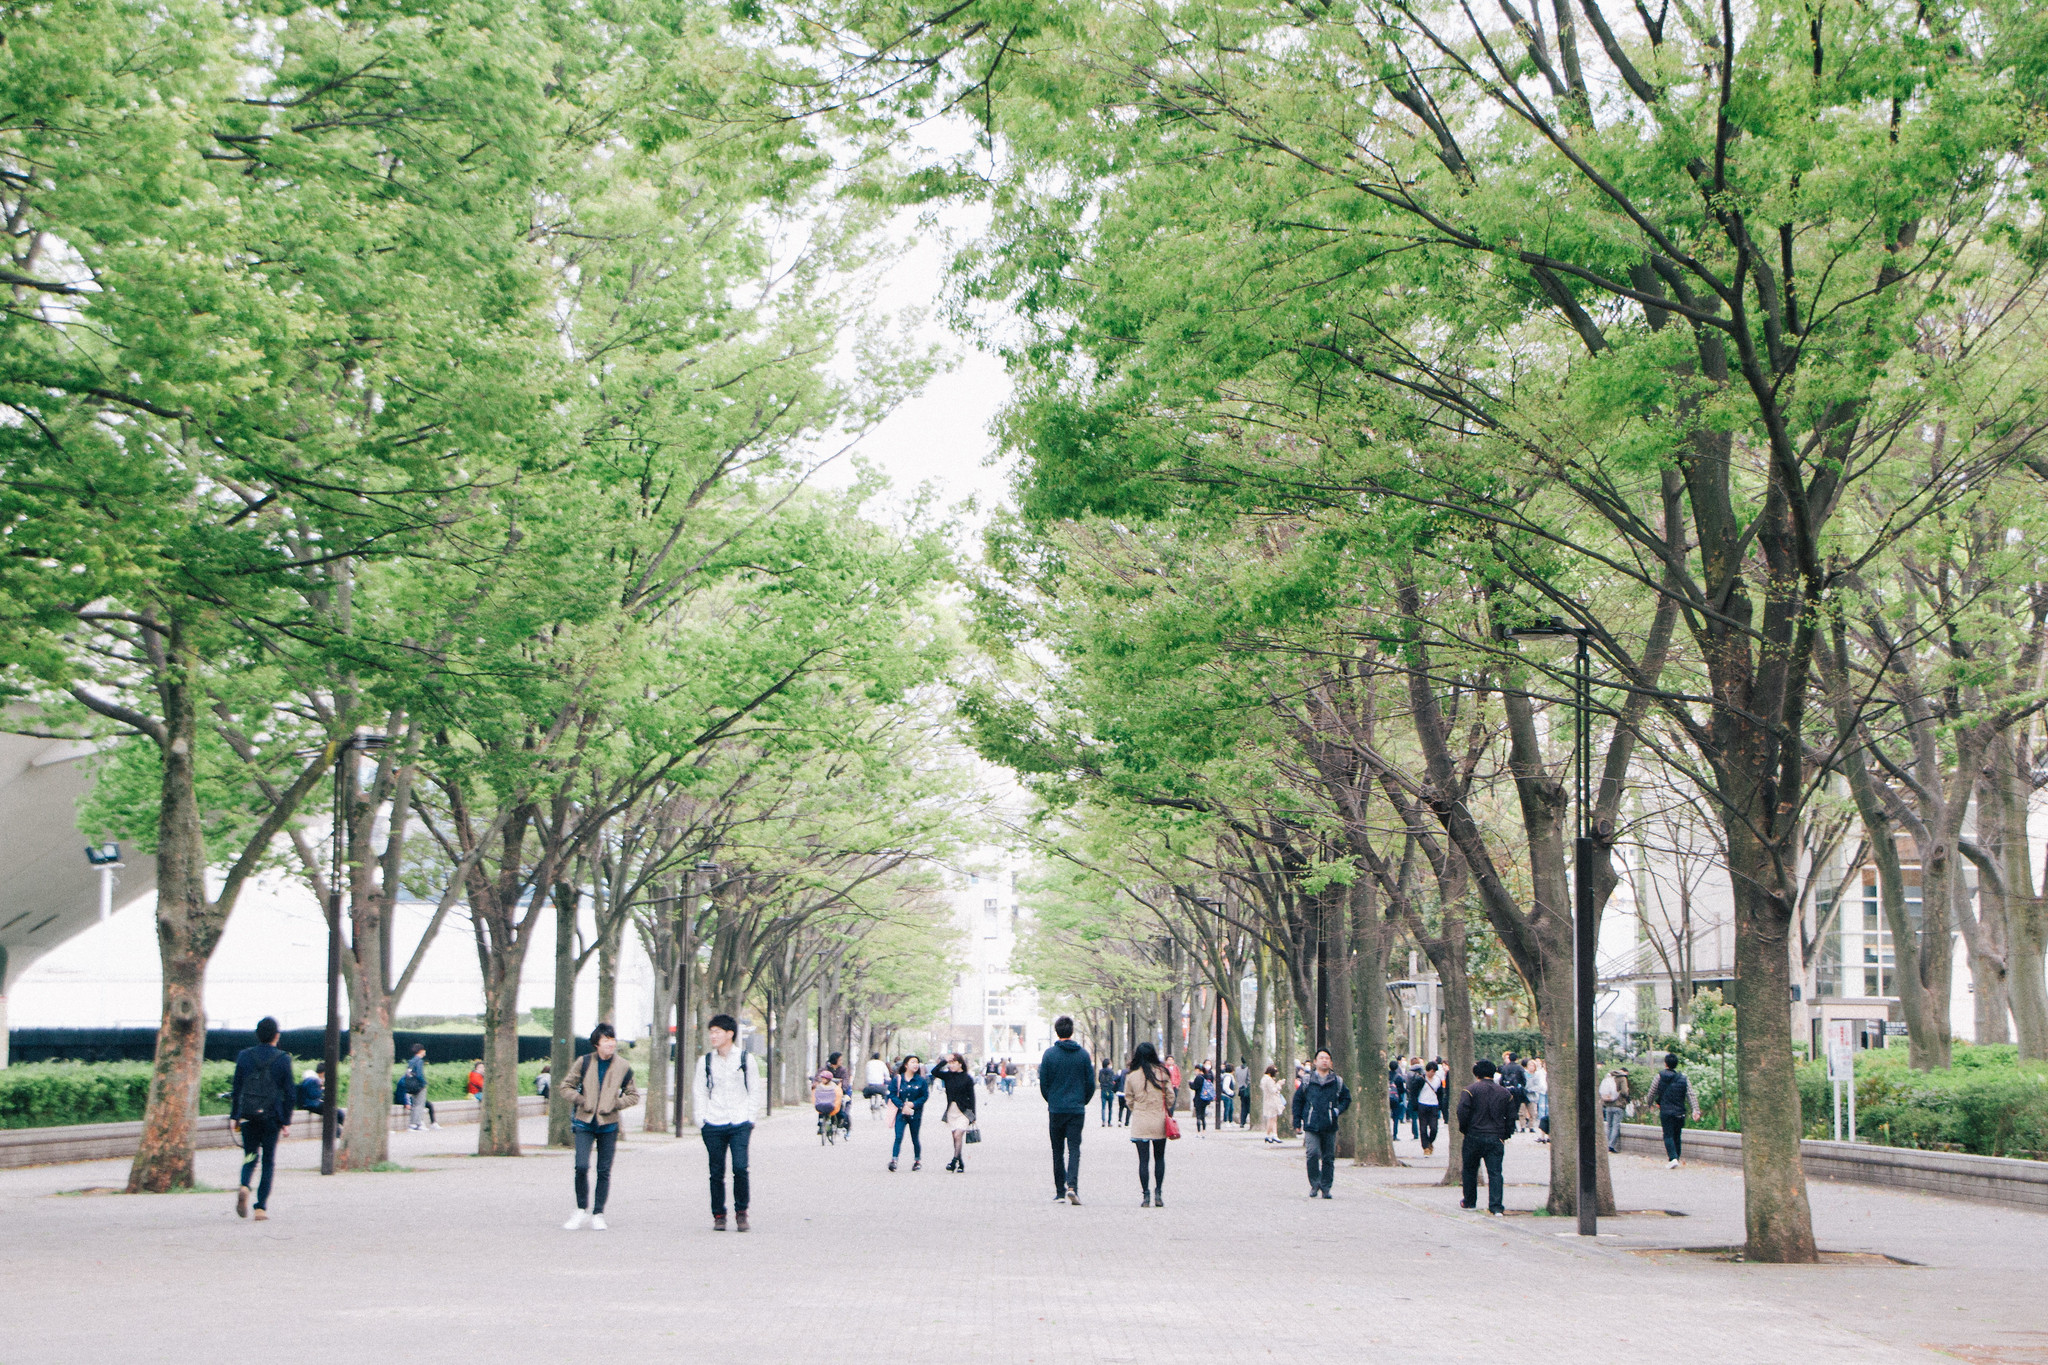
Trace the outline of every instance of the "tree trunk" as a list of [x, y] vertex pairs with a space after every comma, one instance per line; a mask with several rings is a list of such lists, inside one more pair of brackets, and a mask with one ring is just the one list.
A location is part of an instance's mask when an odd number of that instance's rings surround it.
[[[642, 1131], [665, 1134], [670, 1128], [674, 1101], [669, 1094], [674, 1068], [667, 1040], [675, 1015], [678, 957], [670, 913], [665, 910], [655, 913], [651, 929], [651, 952], [654, 978], [653, 1015], [650, 1031], [649, 1061]], [[674, 1041], [677, 1048], [687, 1046], [687, 1040], [679, 1037]]]
[[569, 1097], [558, 1079], [566, 1077], [575, 1059], [574, 1034], [574, 1011], [577, 974], [575, 944], [579, 893], [574, 887], [558, 884], [554, 889], [555, 911], [553, 1016], [551, 1034], [551, 1073], [558, 1081], [551, 1085], [548, 1103], [547, 1146], [566, 1147], [573, 1145], [572, 1118]]
[[[518, 1017], [517, 999], [524, 948], [509, 948], [484, 956], [484, 1044], [486, 1055], [486, 1079], [481, 1108], [477, 1152], [481, 1156], [517, 1156], [521, 1154], [517, 1101]], [[562, 1072], [556, 1071], [551, 1093], [558, 1091]]]
[[1333, 1003], [1333, 1011], [1352, 1025], [1354, 1031], [1354, 1082], [1357, 1093], [1351, 1110], [1358, 1115], [1354, 1164], [1391, 1167], [1399, 1164], [1394, 1152], [1390, 1112], [1386, 1104], [1374, 1102], [1389, 1059], [1389, 1012], [1386, 988], [1386, 965], [1394, 934], [1380, 913], [1379, 901], [1369, 882], [1350, 889], [1350, 931], [1348, 935], [1350, 966], [1339, 1006]]
[[[364, 990], [359, 975], [350, 992], [349, 1081], [345, 1106], [350, 1120], [343, 1126], [336, 1162], [339, 1169], [370, 1170], [389, 1159], [389, 1121], [395, 1051], [389, 1012], [381, 985]], [[337, 1103], [341, 1103], [342, 1087], [332, 1084], [327, 1088]]]
[[1447, 1150], [1445, 1173], [1441, 1183], [1451, 1187], [1462, 1183], [1462, 1158], [1456, 1128], [1456, 1098], [1472, 1076], [1476, 1048], [1466, 952], [1466, 930], [1461, 920], [1445, 938], [1443, 952], [1430, 952], [1440, 977], [1445, 1069], [1440, 1116], [1440, 1138]]
[[1736, 993], [1738, 1018], [1738, 1093], [1742, 1127], [1747, 1260], [1772, 1263], [1814, 1263], [1817, 1258], [1800, 1148], [1803, 1120], [1791, 1046], [1789, 1017], [1791, 897], [1772, 893], [1778, 886], [1769, 851], [1732, 812], [1726, 824], [1735, 914]]
[[613, 1024], [616, 1030], [616, 996], [621, 954], [621, 942], [625, 916], [613, 913], [608, 930], [602, 926], [598, 947], [597, 1014], [598, 1021]]
[[[1285, 1139], [1295, 1136], [1291, 1116], [1291, 1102], [1294, 1079], [1293, 1062], [1296, 1054], [1295, 993], [1291, 982], [1277, 988], [1277, 1028], [1273, 1062], [1277, 1065], [1281, 1091], [1277, 1133]], [[1282, 970], [1287, 970], [1284, 964], [1275, 964]]]
[[194, 1184], [193, 1147], [206, 1029], [204, 994], [206, 969], [222, 928], [205, 889], [206, 851], [196, 791], [197, 698], [185, 679], [196, 663], [173, 635], [170, 646], [173, 670], [159, 687], [164, 709], [157, 863], [157, 928], [162, 977], [161, 1015], [143, 1129], [128, 1179], [127, 1191], [160, 1193]]

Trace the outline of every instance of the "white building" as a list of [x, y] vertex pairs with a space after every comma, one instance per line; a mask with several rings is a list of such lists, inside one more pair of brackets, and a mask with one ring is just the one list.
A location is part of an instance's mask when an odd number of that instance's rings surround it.
[[959, 1050], [978, 1062], [991, 1057], [1013, 1059], [1021, 1063], [1034, 1062], [1052, 1040], [1050, 1025], [1039, 1013], [1037, 993], [1011, 971], [1012, 954], [1019, 932], [1031, 918], [1018, 893], [1019, 874], [1025, 863], [997, 850], [981, 850], [964, 872], [948, 873], [948, 891], [955, 926], [964, 935], [964, 964], [953, 986], [946, 1050]]

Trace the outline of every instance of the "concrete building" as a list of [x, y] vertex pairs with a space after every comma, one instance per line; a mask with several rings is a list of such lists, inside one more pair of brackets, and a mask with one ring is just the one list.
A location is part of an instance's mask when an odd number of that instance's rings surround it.
[[953, 985], [946, 1051], [960, 1050], [978, 1063], [992, 1056], [1033, 1064], [1053, 1039], [1049, 1022], [1040, 1016], [1037, 994], [1010, 969], [1019, 931], [1029, 922], [1029, 912], [1017, 893], [1022, 861], [996, 850], [981, 850], [965, 871], [948, 874], [948, 891], [955, 926], [964, 934], [964, 964]]

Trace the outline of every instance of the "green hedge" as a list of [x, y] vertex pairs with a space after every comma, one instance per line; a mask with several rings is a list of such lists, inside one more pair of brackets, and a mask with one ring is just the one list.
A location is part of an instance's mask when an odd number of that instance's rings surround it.
[[[152, 1068], [150, 1062], [126, 1061], [97, 1063], [55, 1062], [22, 1064], [0, 1069], [0, 1129], [41, 1127], [140, 1120], [146, 1107]], [[223, 1094], [232, 1086], [233, 1062], [206, 1062], [202, 1066], [199, 1109], [202, 1115], [228, 1112]], [[434, 1101], [465, 1099], [469, 1063], [428, 1064], [428, 1097]], [[541, 1061], [520, 1064], [520, 1094], [532, 1095]], [[380, 1094], [388, 1104], [400, 1068], [395, 1065]], [[294, 1064], [295, 1077], [312, 1064], [298, 1059]], [[345, 1061], [341, 1070], [345, 1081], [349, 1070]]]
[[[1955, 1044], [1952, 1067], [1945, 1071], [1921, 1072], [1910, 1069], [1906, 1047], [1860, 1052], [1857, 1059], [1857, 1126], [1860, 1139], [1883, 1145], [2040, 1159], [2048, 1158], [2048, 1064], [2019, 1062], [2015, 1046]], [[1824, 1138], [1832, 1136], [1832, 1097], [1824, 1062], [1813, 1062], [1798, 1067], [1803, 1115], [1807, 1137]]]
[[1511, 1030], [1474, 1030], [1475, 1057], [1491, 1059], [1498, 1063], [1506, 1050], [1513, 1050], [1519, 1058], [1524, 1060], [1544, 1056], [1544, 1043], [1540, 1031], [1535, 1029]]

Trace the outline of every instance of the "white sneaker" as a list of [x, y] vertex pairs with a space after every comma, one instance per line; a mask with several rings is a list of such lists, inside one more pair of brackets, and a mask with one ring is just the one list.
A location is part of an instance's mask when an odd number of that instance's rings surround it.
[[590, 1225], [593, 1231], [603, 1231], [608, 1230], [608, 1225], [603, 1215], [599, 1214], [591, 1216]]
[[1674, 1159], [1667, 1160], [1667, 1169], [1675, 1169], [1679, 1164], [1678, 1160]]
[[439, 1130], [443, 1127], [437, 1121], [428, 1125], [431, 1130]]
[[578, 1230], [584, 1227], [589, 1217], [584, 1210], [578, 1209], [563, 1223], [564, 1230]]
[[416, 1124], [408, 1124], [408, 1131], [422, 1131], [422, 1125]]

